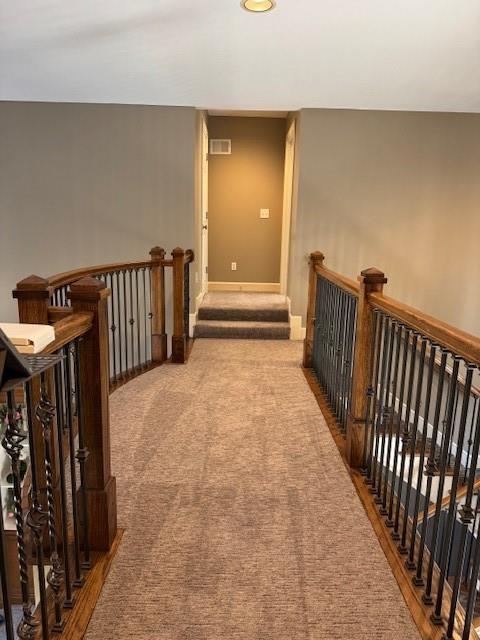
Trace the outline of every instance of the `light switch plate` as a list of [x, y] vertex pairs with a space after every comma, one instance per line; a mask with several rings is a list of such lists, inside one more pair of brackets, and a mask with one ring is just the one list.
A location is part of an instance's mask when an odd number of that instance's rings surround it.
[[260, 217], [261, 219], [265, 219], [269, 218], [270, 211], [268, 210], [270, 209], [262, 209], [264, 208], [260, 209]]
[[237, 264], [236, 262], [232, 262], [231, 265], [231, 269], [232, 271], [236, 271], [237, 269]]

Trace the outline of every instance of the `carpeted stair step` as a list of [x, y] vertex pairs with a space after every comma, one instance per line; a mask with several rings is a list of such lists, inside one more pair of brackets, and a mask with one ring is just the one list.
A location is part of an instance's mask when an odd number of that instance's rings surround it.
[[206, 295], [198, 311], [198, 319], [212, 321], [239, 321], [262, 322], [274, 322], [289, 323], [289, 311], [285, 296], [274, 294], [234, 292], [211, 292]]
[[215, 320], [199, 320], [196, 325], [194, 334], [195, 338], [213, 338], [246, 339], [272, 339], [279, 340], [284, 339], [288, 340], [290, 336], [290, 327], [288, 322], [261, 322], [243, 320], [239, 321]]

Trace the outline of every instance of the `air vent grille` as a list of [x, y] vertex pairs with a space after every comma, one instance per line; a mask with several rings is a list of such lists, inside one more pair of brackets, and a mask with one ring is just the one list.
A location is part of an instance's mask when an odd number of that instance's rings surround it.
[[231, 139], [210, 139], [210, 155], [231, 155]]

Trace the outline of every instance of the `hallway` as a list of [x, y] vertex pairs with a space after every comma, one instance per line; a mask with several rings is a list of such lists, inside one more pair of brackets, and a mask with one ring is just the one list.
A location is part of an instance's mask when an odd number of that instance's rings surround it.
[[87, 640], [224, 640], [417, 639], [419, 635], [301, 369], [301, 343], [291, 342], [197, 340], [187, 366], [165, 365], [143, 375], [116, 391], [111, 398], [113, 470], [118, 482], [119, 526], [127, 530], [89, 627]]

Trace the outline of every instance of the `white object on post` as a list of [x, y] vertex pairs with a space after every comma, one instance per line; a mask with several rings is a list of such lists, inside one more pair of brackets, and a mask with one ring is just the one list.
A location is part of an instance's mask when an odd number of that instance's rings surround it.
[[21, 323], [0, 323], [0, 328], [5, 334], [20, 353], [27, 354], [33, 354], [41, 352], [48, 345], [55, 340], [55, 334], [54, 327], [50, 325], [29, 324]]

